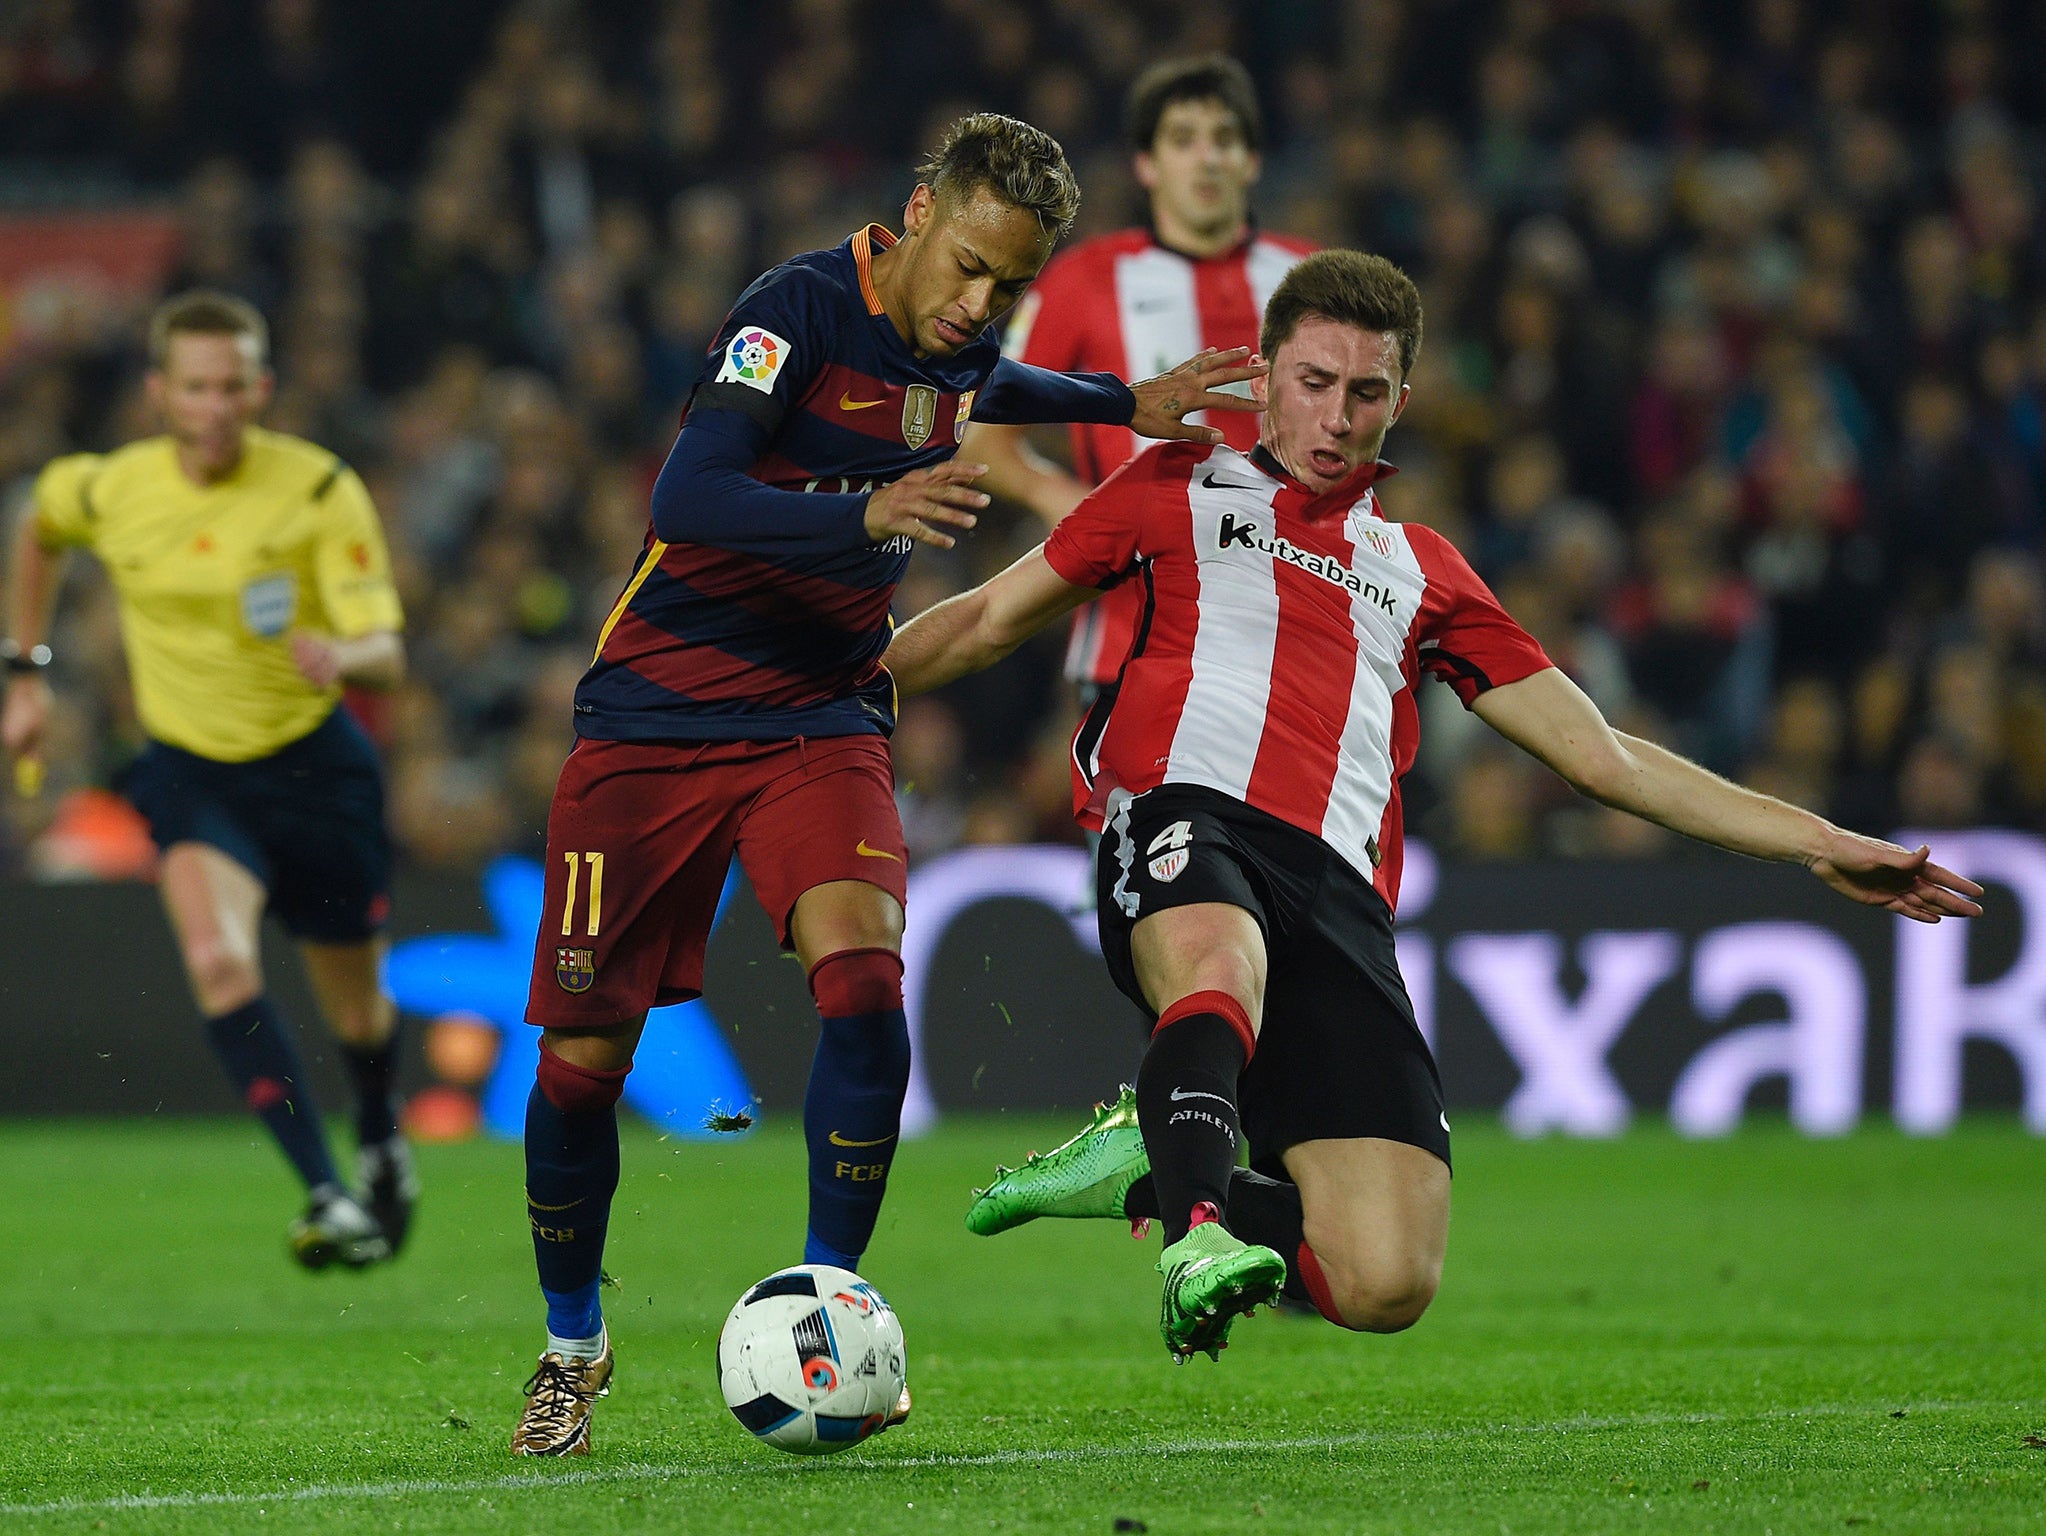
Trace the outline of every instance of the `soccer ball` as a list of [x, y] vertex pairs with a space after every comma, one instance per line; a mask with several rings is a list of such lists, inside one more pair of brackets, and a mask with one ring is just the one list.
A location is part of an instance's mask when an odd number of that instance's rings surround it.
[[750, 1288], [731, 1310], [718, 1341], [718, 1369], [724, 1400], [744, 1428], [766, 1443], [794, 1454], [819, 1455], [839, 1452], [879, 1431], [904, 1388], [907, 1355], [898, 1316], [874, 1287], [849, 1270], [825, 1265], [802, 1265], [779, 1271]]

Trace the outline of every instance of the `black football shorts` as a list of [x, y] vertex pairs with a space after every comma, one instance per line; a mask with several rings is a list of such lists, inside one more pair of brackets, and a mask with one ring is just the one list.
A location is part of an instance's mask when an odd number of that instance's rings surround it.
[[209, 843], [242, 864], [268, 889], [269, 907], [295, 937], [322, 943], [364, 943], [383, 928], [389, 911], [390, 854], [382, 774], [373, 744], [345, 710], [337, 707], [318, 728], [270, 756], [245, 762], [218, 762], [154, 740], [128, 770], [120, 787], [145, 818], [160, 850], [188, 840]]
[[1302, 1141], [1377, 1137], [1420, 1147], [1450, 1163], [1449, 1131], [1437, 1065], [1418, 1027], [1396, 960], [1391, 912], [1366, 879], [1321, 839], [1217, 790], [1169, 783], [1123, 803], [1106, 826], [1096, 870], [1102, 950], [1117, 988], [1155, 1017], [1135, 977], [1130, 932], [1146, 915], [1172, 907], [1217, 902], [1244, 908], [1259, 923], [1267, 948], [1267, 982], [1258, 1047], [1241, 1080], [1238, 1103], [1254, 1169], [1282, 1178], [1281, 1153]]

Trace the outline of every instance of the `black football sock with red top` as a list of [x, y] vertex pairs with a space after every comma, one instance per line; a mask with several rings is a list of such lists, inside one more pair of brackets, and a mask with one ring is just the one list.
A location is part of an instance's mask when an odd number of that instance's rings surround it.
[[1167, 1245], [1178, 1242], [1189, 1231], [1194, 1206], [1211, 1203], [1226, 1219], [1240, 1133], [1236, 1087], [1255, 1040], [1245, 1009], [1225, 992], [1209, 991], [1183, 997], [1162, 1012], [1138, 1074], [1136, 1086], [1139, 1122], [1152, 1170], [1150, 1177]]

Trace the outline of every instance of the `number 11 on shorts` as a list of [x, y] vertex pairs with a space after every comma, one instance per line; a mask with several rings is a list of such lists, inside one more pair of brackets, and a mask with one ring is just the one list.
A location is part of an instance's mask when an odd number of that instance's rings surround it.
[[588, 885], [586, 937], [596, 938], [600, 930], [604, 857], [603, 852], [585, 852], [566, 851], [563, 855], [568, 870], [561, 928], [562, 937], [572, 937], [580, 868], [586, 862], [588, 869]]

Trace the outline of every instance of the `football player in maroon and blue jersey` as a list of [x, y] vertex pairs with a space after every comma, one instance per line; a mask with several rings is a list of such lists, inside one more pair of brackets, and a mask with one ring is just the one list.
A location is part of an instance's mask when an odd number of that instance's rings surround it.
[[527, 1196], [550, 1335], [512, 1445], [519, 1455], [587, 1452], [590, 1406], [608, 1385], [613, 1361], [598, 1302], [604, 1236], [619, 1169], [615, 1109], [649, 1008], [698, 997], [715, 902], [735, 852], [782, 940], [803, 962], [823, 1023], [805, 1104], [811, 1201], [803, 1261], [856, 1268], [872, 1233], [892, 1160], [910, 1062], [898, 959], [907, 871], [887, 746], [896, 704], [881, 658], [889, 640], [889, 604], [916, 542], [948, 548], [988, 499], [972, 485], [983, 467], [949, 462], [969, 421], [1117, 423], [1148, 437], [1216, 442], [1220, 430], [1186, 420], [1198, 411], [1257, 408], [1218, 387], [1260, 375], [1245, 350], [1201, 355], [1134, 387], [1109, 374], [1060, 374], [1005, 360], [987, 328], [1019, 299], [1075, 217], [1079, 189], [1056, 141], [1015, 119], [982, 113], [957, 122], [921, 172], [899, 236], [871, 224], [834, 249], [801, 255], [763, 275], [740, 297], [716, 339], [654, 493], [646, 547], [607, 620], [574, 704], [579, 741], [563, 768], [549, 817], [546, 891], [526, 1017], [546, 1031], [526, 1128]]

